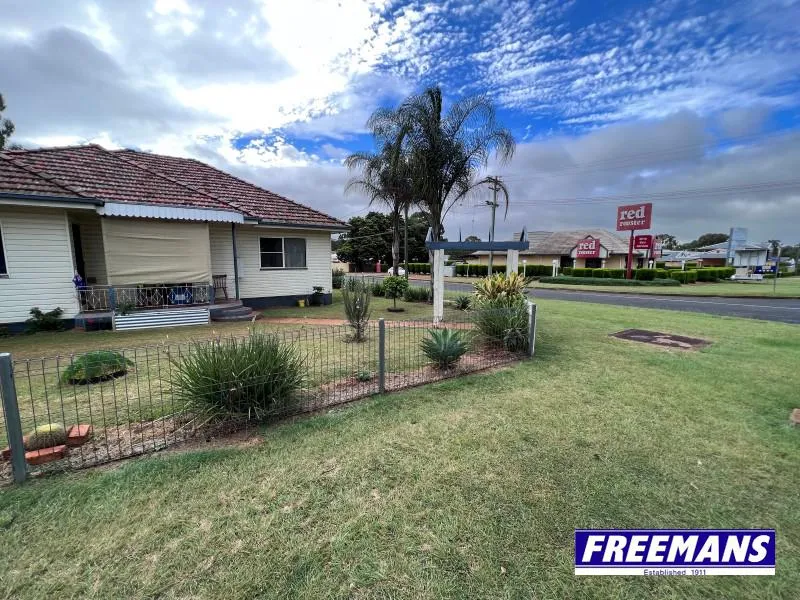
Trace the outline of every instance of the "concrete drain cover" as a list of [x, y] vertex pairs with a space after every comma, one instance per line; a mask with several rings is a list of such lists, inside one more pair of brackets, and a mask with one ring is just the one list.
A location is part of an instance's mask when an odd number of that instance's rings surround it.
[[626, 340], [646, 343], [663, 347], [675, 348], [688, 350], [701, 348], [711, 344], [711, 342], [702, 339], [652, 331], [633, 329], [630, 329], [611, 334], [611, 336]]

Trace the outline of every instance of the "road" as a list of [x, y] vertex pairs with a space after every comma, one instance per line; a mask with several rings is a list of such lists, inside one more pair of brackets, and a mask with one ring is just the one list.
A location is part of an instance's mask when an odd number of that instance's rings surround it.
[[[537, 298], [595, 303], [704, 313], [708, 314], [775, 321], [800, 325], [800, 299], [750, 298], [752, 299], [712, 297], [682, 297], [668, 296], [603, 293], [599, 292], [557, 290], [550, 289], [536, 289], [533, 295]], [[471, 292], [472, 288], [470, 284], [446, 283], [446, 290]]]

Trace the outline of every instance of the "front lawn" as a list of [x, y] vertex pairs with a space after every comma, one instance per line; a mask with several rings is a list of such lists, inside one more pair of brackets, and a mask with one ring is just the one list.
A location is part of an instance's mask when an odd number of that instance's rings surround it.
[[[555, 598], [795, 598], [800, 572], [800, 475], [800, 430], [788, 426], [788, 412], [798, 404], [800, 328], [791, 325], [644, 309], [541, 300], [536, 359], [514, 367], [389, 395], [264, 430], [262, 445], [152, 457], [128, 462], [119, 468], [56, 476], [0, 491], [0, 564], [4, 598], [85, 597], [248, 598], [252, 597]], [[777, 529], [776, 577], [573, 577], [573, 529], [586, 528], [773, 528]], [[710, 339], [714, 344], [698, 352], [668, 351], [608, 337], [609, 333], [633, 326]]]

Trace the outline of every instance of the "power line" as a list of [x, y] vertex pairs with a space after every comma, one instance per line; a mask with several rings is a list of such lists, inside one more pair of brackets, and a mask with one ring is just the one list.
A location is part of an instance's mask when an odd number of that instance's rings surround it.
[[800, 180], [786, 180], [729, 186], [683, 189], [661, 192], [651, 192], [643, 191], [626, 194], [590, 196], [579, 196], [530, 200], [518, 200], [514, 202], [514, 206], [567, 205], [584, 205], [631, 200], [636, 201], [650, 200], [654, 201], [674, 199], [701, 199], [741, 192], [753, 193], [758, 192], [800, 188]]

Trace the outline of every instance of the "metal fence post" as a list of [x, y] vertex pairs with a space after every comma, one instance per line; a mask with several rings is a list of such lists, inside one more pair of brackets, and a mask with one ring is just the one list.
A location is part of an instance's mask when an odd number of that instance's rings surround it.
[[11, 458], [13, 478], [16, 483], [22, 483], [27, 478], [27, 467], [20, 416], [13, 374], [11, 353], [0, 353], [0, 394], [2, 398], [5, 417], [6, 431]]
[[535, 348], [536, 326], [536, 304], [529, 301], [528, 304], [528, 353], [530, 357], [534, 356]]
[[378, 390], [381, 394], [385, 393], [385, 322], [382, 317], [378, 322], [379, 327], [378, 328], [379, 337], [378, 344]]

